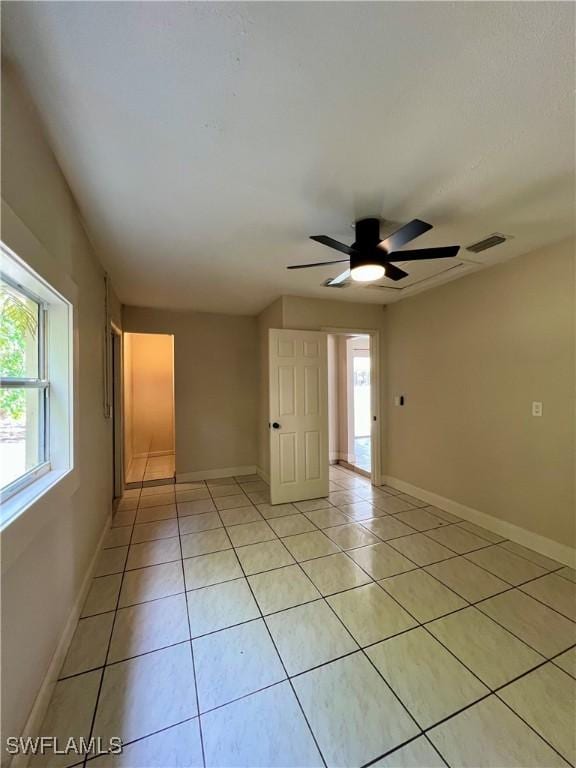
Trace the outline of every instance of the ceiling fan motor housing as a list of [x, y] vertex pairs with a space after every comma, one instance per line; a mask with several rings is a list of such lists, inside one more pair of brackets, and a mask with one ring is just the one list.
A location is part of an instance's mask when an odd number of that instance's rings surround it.
[[366, 218], [357, 222], [355, 227], [356, 239], [352, 246], [353, 252], [350, 256], [350, 265], [351, 269], [365, 265], [379, 264], [383, 264], [385, 252], [377, 248], [381, 241], [380, 234], [380, 221], [376, 218]]
[[363, 248], [376, 247], [381, 240], [380, 235], [380, 221], [376, 218], [368, 218], [357, 221], [355, 226], [356, 240], [352, 247]]

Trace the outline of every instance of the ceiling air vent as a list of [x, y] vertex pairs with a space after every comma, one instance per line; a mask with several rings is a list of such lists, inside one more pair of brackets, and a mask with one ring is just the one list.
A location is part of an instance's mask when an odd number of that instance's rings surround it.
[[333, 278], [329, 278], [322, 283], [323, 286], [328, 288], [341, 289], [350, 287], [350, 283], [346, 282], [334, 283], [332, 282]]
[[507, 237], [499, 233], [494, 233], [484, 239], [466, 247], [466, 250], [474, 253], [478, 253], [494, 247], [507, 241]]

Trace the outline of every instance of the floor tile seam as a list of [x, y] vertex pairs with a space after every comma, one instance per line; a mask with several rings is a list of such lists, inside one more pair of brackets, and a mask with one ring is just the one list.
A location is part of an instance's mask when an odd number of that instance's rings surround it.
[[[419, 730], [422, 731], [415, 718], [398, 695], [392, 688], [384, 677], [371, 661], [365, 650], [356, 640], [348, 628], [329, 602], [325, 596], [321, 595], [321, 599], [326, 603], [329, 609], [334, 616], [347, 633], [352, 641], [357, 647], [357, 649], [339, 658], [342, 658], [360, 652], [364, 656], [379, 675], [411, 719], [413, 720]], [[318, 666], [320, 667], [338, 660], [337, 658]], [[377, 584], [376, 580], [368, 574], [371, 581], [368, 583], [373, 583]], [[300, 563], [298, 563], [303, 573], [308, 576], [302, 567]]]
[[[541, 665], [538, 666], [540, 666], [550, 662], [551, 661], [545, 658], [544, 659]], [[535, 580], [542, 577], [543, 575], [547, 575], [545, 574], [540, 574], [539, 576], [532, 580]], [[511, 589], [517, 588], [516, 587], [516, 585], [511, 585]], [[560, 652], [556, 655], [560, 655], [565, 652], [565, 650]], [[507, 685], [512, 684], [510, 683], [514, 681], [509, 681], [504, 685]], [[464, 663], [456, 656], [454, 657], [457, 658], [460, 663]], [[534, 670], [530, 670], [523, 674], [530, 674], [528, 673]], [[320, 596], [322, 597], [318, 599], [327, 599], [323, 596]], [[377, 581], [371, 577], [370, 577], [373, 582]], [[407, 610], [403, 607], [405, 606], [400, 606], [405, 610]], [[261, 615], [264, 620], [264, 617], [262, 613], [261, 614]], [[423, 568], [423, 566], [419, 566], [419, 568]], [[297, 565], [300, 565], [300, 563], [297, 563]], [[257, 600], [256, 603], [258, 606]], [[280, 538], [282, 537], [278, 537], [276, 538]], [[560, 568], [562, 567], [564, 566], [560, 566]], [[506, 591], [510, 591], [512, 590], [508, 590]], [[488, 599], [490, 598], [486, 598], [484, 599]], [[414, 616], [413, 618], [416, 620]], [[482, 680], [481, 682], [484, 684]], [[401, 605], [400, 602], [399, 605]], [[523, 558], [526, 559], [528, 558]], [[531, 562], [533, 561], [528, 561]], [[524, 582], [527, 583], [529, 582]], [[349, 590], [344, 590], [347, 591]], [[385, 593], [388, 594], [390, 593]], [[407, 612], [409, 613], [408, 610]], [[559, 614], [562, 615], [564, 614]], [[457, 552], [456, 554], [458, 554]], [[445, 584], [444, 586], [446, 586]], [[455, 594], [457, 594], [456, 592]], [[511, 634], [513, 634], [512, 632]], [[436, 637], [435, 639], [437, 639]], [[447, 650], [449, 650], [448, 648]], [[470, 669], [469, 671], [471, 671]], [[474, 674], [473, 672], [472, 674]], [[521, 676], [523, 676], [522, 674]], [[502, 687], [504, 687], [503, 685]], [[306, 575], [307, 577], [307, 574]]]
[[[121, 743], [123, 748], [145, 740], [146, 739], [160, 734], [166, 731], [180, 726], [186, 723], [199, 719], [199, 715], [195, 715], [195, 716], [188, 718], [182, 720], [133, 739]], [[95, 755], [95, 756], [87, 758], [86, 762], [90, 762], [103, 755]]]
[[[458, 613], [470, 607], [475, 607], [475, 605], [470, 605], [464, 606], [440, 617], [421, 623], [409, 609], [402, 605], [396, 597], [385, 590], [385, 588], [378, 584], [397, 604], [402, 609], [416, 622], [416, 626], [407, 629], [397, 634], [403, 634], [419, 627], [423, 628], [432, 638], [438, 642], [458, 661], [487, 688], [493, 692], [492, 688], [484, 681], [461, 659], [437, 637], [430, 631], [427, 625], [442, 618]], [[526, 641], [519, 637], [495, 620], [488, 616], [497, 625], [528, 647], [544, 660], [540, 663], [542, 664], [549, 662], [548, 658], [528, 644]], [[377, 642], [371, 645], [375, 645], [379, 642], [385, 642], [388, 638], [384, 638], [386, 640]], [[523, 676], [523, 672], [519, 677]]]
[[196, 710], [198, 717], [200, 742], [203, 766], [206, 767], [206, 760], [202, 725], [200, 717], [200, 706], [194, 650], [192, 639], [192, 631], [189, 604], [186, 589], [186, 574], [184, 564], [184, 560], [182, 542], [182, 534], [178, 523], [178, 534], [181, 558], [182, 581], [184, 590], [185, 600], [185, 606], [188, 625], [189, 645], [191, 657], [192, 668], [196, 706]]
[[478, 602], [483, 602], [490, 599], [500, 594], [516, 590], [531, 598], [535, 601], [574, 623], [576, 622], [563, 614], [561, 612], [545, 603], [522, 589], [525, 586], [541, 579], [543, 575], [535, 576], [516, 585], [511, 584], [495, 574], [493, 574], [489, 571], [485, 571], [489, 574], [499, 579], [508, 585], [507, 589], [485, 598], [481, 598]]
[[427, 742], [438, 755], [446, 767], [450, 768], [448, 763], [430, 739], [425, 731], [421, 734], [418, 734], [396, 746], [385, 752], [380, 754], [374, 758], [360, 766], [360, 768], [371, 768], [374, 764], [408, 746], [423, 737]]
[[[542, 667], [553, 662], [556, 657], [562, 655], [565, 651], [560, 652], [550, 659], [544, 659], [541, 663], [493, 689], [488, 686], [482, 681], [479, 681], [488, 689], [488, 693], [478, 698], [447, 716], [424, 728], [417, 723], [418, 726], [424, 734], [428, 731], [449, 720], [466, 710], [477, 704], [484, 699], [494, 694], [496, 694], [503, 689], [510, 686], [522, 678], [531, 674], [541, 667]], [[288, 680], [291, 680], [304, 675], [310, 672], [333, 663], [334, 662], [356, 654], [361, 651], [379, 644], [382, 640], [377, 642], [361, 647], [330, 660], [306, 669], [291, 676], [287, 674], [285, 680], [278, 681], [269, 685], [246, 694], [209, 709], [201, 712], [199, 711], [200, 715], [196, 715], [190, 718], [187, 718], [180, 722], [185, 722], [193, 720], [215, 710], [226, 706], [231, 703], [235, 702], [261, 691], [279, 684]], [[422, 734], [418, 734], [411, 739], [387, 752], [371, 761], [370, 764], [375, 761], [388, 754], [390, 754], [398, 749], [402, 746], [413, 741]], [[158, 733], [180, 724], [181, 723], [174, 723], [151, 734], [147, 734], [139, 738], [126, 743], [132, 743], [143, 739], [154, 733]], [[385, 639], [390, 639], [390, 637], [395, 637], [410, 631], [414, 628], [410, 628]], [[70, 677], [76, 677], [87, 673], [89, 670], [83, 672], [63, 679], [70, 679]], [[125, 660], [119, 660], [106, 665], [111, 666], [121, 663]], [[172, 647], [175, 645], [182, 645], [189, 641], [185, 640], [167, 647]], [[139, 655], [147, 655], [161, 649], [155, 649]], [[520, 716], [512, 707], [509, 707], [514, 713]], [[409, 710], [404, 704], [404, 707], [414, 719]], [[382, 678], [383, 676], [379, 670], [375, 670], [379, 673]], [[391, 687], [387, 680], [384, 680], [390, 688]], [[248, 621], [254, 621], [259, 619], [252, 619]], [[265, 620], [265, 615], [260, 617]], [[215, 631], [225, 631], [223, 629]], [[134, 659], [138, 657], [130, 657]], [[458, 661], [462, 662], [456, 657]], [[395, 694], [397, 698], [399, 697]]]
[[[88, 739], [92, 738], [96, 721], [103, 686], [107, 660], [109, 655], [115, 628], [119, 605], [123, 587], [126, 570], [127, 554], [125, 560], [115, 605], [111, 627], [104, 658], [104, 666], [101, 671], [97, 694], [95, 699]], [[133, 520], [128, 549], [130, 546], [134, 532], [135, 520]], [[84, 756], [83, 764], [85, 767], [87, 760], [87, 755]]]
[[286, 666], [280, 654], [269, 627], [249, 581], [244, 566], [235, 551], [238, 562], [251, 593], [254, 602], [260, 614], [260, 619], [263, 623], [276, 654], [284, 671], [285, 676], [289, 683], [294, 696], [300, 708], [300, 710], [325, 767], [327, 768], [327, 764], [303, 707], [297, 695], [293, 684], [289, 678]]
[[501, 590], [485, 597], [472, 601], [459, 593], [452, 587], [442, 581], [434, 574], [426, 570], [431, 565], [437, 565], [457, 558], [449, 558], [449, 559], [420, 567], [437, 581], [462, 599], [468, 601], [470, 605], [477, 606], [481, 603], [485, 602], [501, 595], [515, 590], [520, 591], [554, 612], [573, 623], [576, 623], [571, 619], [550, 606], [535, 598], [528, 593], [523, 592], [520, 587], [542, 578], [542, 574], [524, 582], [519, 585], [513, 585], [470, 560], [466, 560], [484, 571], [491, 576], [498, 579], [507, 585], [506, 589]]
[[494, 696], [503, 704], [517, 717], [541, 740], [553, 751], [563, 759], [570, 768], [572, 768], [572, 764], [569, 761], [548, 739], [548, 738], [538, 731], [524, 716], [524, 715], [517, 711], [506, 701], [500, 696], [498, 691], [495, 691]]
[[569, 647], [559, 652], [549, 659], [550, 662], [554, 664], [557, 668], [561, 670], [567, 674], [576, 681], [576, 669], [572, 672], [568, 671], [557, 663], [557, 659], [561, 656], [569, 651], [576, 649], [576, 644], [574, 644]]
[[528, 584], [535, 582], [545, 577], [545, 576], [555, 574], [555, 572], [550, 572], [550, 573], [538, 576], [528, 581], [520, 583], [516, 588], [524, 594], [530, 597], [537, 602], [560, 615], [564, 618], [573, 623], [576, 624], [576, 619], [563, 613], [559, 610], [553, 606], [543, 601], [541, 598], [523, 590], [522, 588]]
[[111, 660], [86, 670], [59, 678], [58, 681], [63, 680], [67, 680], [79, 677], [83, 675], [94, 671], [103, 670], [116, 666], [120, 664], [150, 655], [160, 651], [186, 644], [190, 642], [190, 637], [186, 638], [186, 639], [160, 646], [129, 656], [118, 659]]

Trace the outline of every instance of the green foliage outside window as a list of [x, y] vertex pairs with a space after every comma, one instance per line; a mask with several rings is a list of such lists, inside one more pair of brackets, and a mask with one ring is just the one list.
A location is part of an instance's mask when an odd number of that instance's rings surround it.
[[[34, 303], [3, 282], [0, 286], [0, 376], [5, 377], [23, 377], [27, 376], [26, 367], [26, 354], [30, 339], [35, 338], [37, 330], [37, 317], [28, 305]], [[0, 393], [0, 416], [18, 420], [23, 418], [25, 411], [25, 392], [21, 389], [2, 389]]]

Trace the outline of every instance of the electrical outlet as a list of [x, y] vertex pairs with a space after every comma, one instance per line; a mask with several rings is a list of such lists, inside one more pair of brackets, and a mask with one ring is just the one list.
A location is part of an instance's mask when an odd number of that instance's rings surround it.
[[537, 417], [541, 417], [543, 414], [543, 406], [542, 402], [538, 401], [533, 401], [532, 404], [532, 416]]

